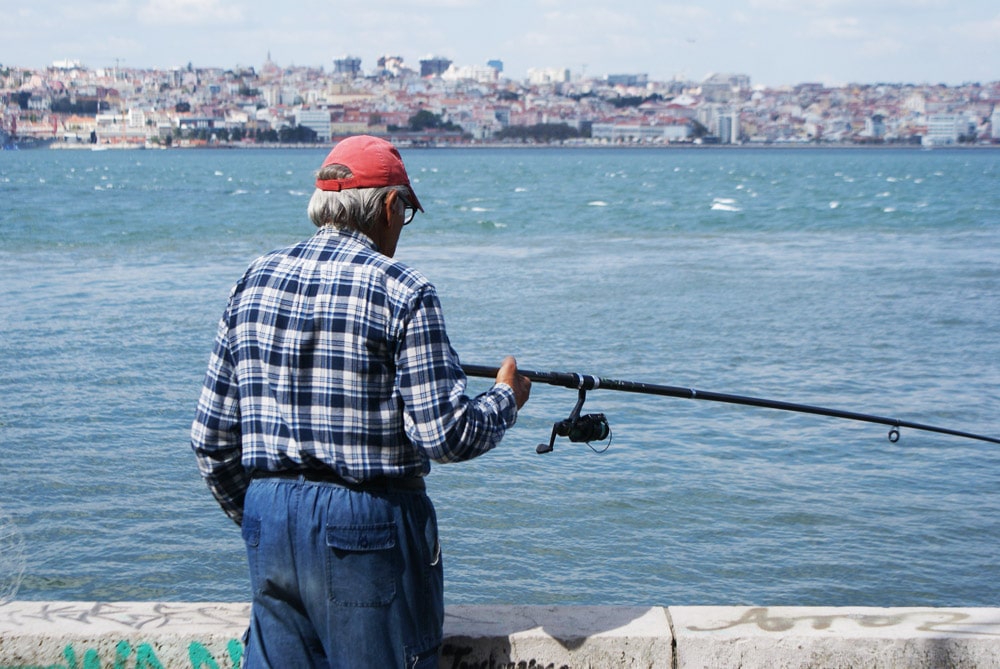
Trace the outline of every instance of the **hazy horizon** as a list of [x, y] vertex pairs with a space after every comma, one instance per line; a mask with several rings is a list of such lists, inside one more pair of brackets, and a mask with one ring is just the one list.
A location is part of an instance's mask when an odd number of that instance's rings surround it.
[[490, 60], [502, 60], [507, 78], [522, 80], [531, 68], [569, 69], [574, 75], [645, 74], [657, 82], [681, 78], [698, 81], [715, 72], [747, 74], [755, 85], [778, 86], [809, 82], [835, 86], [851, 83], [957, 84], [1000, 80], [1000, 6], [983, 0], [949, 4], [943, 0], [886, 0], [877, 4], [851, 0], [748, 0], [669, 4], [632, 0], [612, 5], [591, 0], [512, 0], [500, 11], [482, 0], [395, 0], [373, 7], [342, 7], [310, 0], [297, 3], [294, 15], [261, 0], [36, 0], [9, 13], [0, 27], [0, 64], [41, 70], [56, 61], [77, 61], [92, 69], [116, 67], [150, 69], [196, 64], [201, 67], [261, 66], [269, 55], [282, 66], [313, 66], [331, 70], [335, 57], [357, 56], [368, 73], [381, 55], [401, 56], [412, 69], [430, 55], [448, 58], [457, 66], [484, 65]]

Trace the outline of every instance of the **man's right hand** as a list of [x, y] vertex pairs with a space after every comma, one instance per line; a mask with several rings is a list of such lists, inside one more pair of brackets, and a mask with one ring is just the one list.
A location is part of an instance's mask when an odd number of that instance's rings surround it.
[[496, 383], [505, 383], [513, 389], [517, 406], [519, 410], [527, 401], [530, 394], [531, 380], [527, 377], [518, 373], [516, 359], [512, 356], [507, 356], [502, 362], [496, 377]]

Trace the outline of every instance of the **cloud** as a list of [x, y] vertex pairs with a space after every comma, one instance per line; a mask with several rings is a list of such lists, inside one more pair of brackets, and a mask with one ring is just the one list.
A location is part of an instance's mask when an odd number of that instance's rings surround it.
[[77, 25], [81, 23], [91, 23], [117, 20], [130, 17], [131, 11], [128, 0], [107, 0], [105, 1], [82, 4], [74, 3], [67, 3], [57, 8], [61, 19], [71, 25]]
[[410, 12], [414, 7], [434, 9], [470, 9], [478, 7], [481, 3], [477, 0], [411, 0], [408, 9]]
[[138, 11], [137, 17], [141, 23], [152, 25], [183, 25], [190, 26], [211, 25], [221, 23], [241, 23], [244, 17], [242, 8], [224, 0], [149, 0]]
[[697, 5], [684, 5], [669, 4], [657, 6], [654, 10], [658, 16], [673, 22], [698, 22], [711, 20], [713, 15], [709, 10]]
[[875, 37], [864, 40], [859, 49], [859, 55], [869, 58], [886, 58], [904, 55], [905, 45], [897, 39], [891, 36], [885, 35]]
[[1000, 13], [992, 18], [979, 21], [971, 21], [959, 24], [951, 28], [951, 32], [957, 35], [964, 40], [978, 42], [983, 42], [995, 48], [998, 44], [998, 35], [1000, 35]]
[[809, 30], [811, 35], [821, 38], [830, 38], [838, 40], [862, 40], [866, 35], [859, 20], [854, 17], [825, 17], [810, 21]]

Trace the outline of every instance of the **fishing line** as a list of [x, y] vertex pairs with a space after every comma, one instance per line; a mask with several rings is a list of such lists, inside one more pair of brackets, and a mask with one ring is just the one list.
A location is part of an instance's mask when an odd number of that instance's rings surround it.
[[[899, 441], [901, 427], [1000, 444], [1000, 439], [964, 431], [881, 416], [790, 402], [671, 386], [604, 378], [576, 373], [546, 372], [518, 369], [519, 373], [535, 382], [578, 390], [578, 400], [568, 418], [554, 424], [548, 444], [540, 444], [536, 450], [539, 454], [553, 451], [556, 437], [565, 437], [575, 443], [610, 440], [610, 426], [604, 414], [581, 414], [587, 391], [601, 389], [751, 406], [880, 424], [889, 426], [888, 438], [893, 444]], [[461, 365], [467, 376], [495, 378], [499, 368], [477, 365]]]

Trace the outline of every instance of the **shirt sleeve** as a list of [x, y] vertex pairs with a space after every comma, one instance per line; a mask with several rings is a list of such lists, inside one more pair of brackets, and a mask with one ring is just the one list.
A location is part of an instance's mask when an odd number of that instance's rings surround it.
[[473, 399], [465, 395], [467, 379], [447, 337], [442, 310], [435, 289], [427, 285], [418, 294], [402, 333], [397, 356], [397, 385], [403, 404], [405, 432], [411, 442], [423, 449], [431, 460], [441, 463], [459, 462], [476, 457], [490, 450], [499, 443], [507, 429], [515, 423], [518, 412], [513, 390], [508, 384], [498, 384]]
[[242, 522], [243, 503], [249, 478], [242, 464], [241, 431], [238, 387], [228, 343], [228, 320], [224, 316], [219, 325], [191, 431], [191, 446], [195, 454], [201, 474], [216, 499], [227, 515], [238, 524]]

